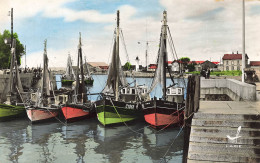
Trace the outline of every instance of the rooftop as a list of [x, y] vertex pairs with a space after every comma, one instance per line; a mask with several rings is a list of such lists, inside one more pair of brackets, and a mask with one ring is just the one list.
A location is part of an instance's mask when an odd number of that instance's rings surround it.
[[250, 61], [250, 66], [260, 66], [260, 61]]

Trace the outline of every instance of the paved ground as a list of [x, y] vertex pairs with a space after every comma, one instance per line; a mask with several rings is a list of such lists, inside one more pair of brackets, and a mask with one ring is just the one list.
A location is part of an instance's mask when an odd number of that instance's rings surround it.
[[230, 162], [256, 163], [260, 163], [260, 102], [215, 101], [200, 101], [200, 108], [198, 112], [194, 114], [192, 121], [188, 157], [188, 163]]
[[260, 101], [258, 102], [251, 102], [233, 101], [201, 101], [200, 103], [200, 107], [199, 112], [205, 113], [209, 113], [226, 114], [251, 114], [260, 115]]

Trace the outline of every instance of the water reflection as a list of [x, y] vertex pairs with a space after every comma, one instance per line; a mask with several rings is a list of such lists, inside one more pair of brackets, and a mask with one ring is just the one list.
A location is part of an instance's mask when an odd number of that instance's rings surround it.
[[[129, 128], [125, 126], [118, 126], [106, 128], [99, 124], [97, 120], [93, 118], [70, 124], [66, 126], [60, 123], [56, 122], [40, 124], [30, 124], [30, 122], [26, 120], [18, 120], [0, 123], [0, 154], [1, 152], [0, 162], [82, 162], [109, 162], [113, 163], [122, 162], [160, 162], [162, 157], [169, 147], [176, 135], [178, 134], [179, 128], [170, 128], [159, 133], [155, 133], [153, 129], [146, 126], [145, 122], [137, 122], [139, 123], [129, 125]], [[182, 134], [175, 142], [167, 155], [166, 159], [170, 162], [181, 162], [183, 136]], [[134, 133], [130, 130], [134, 130], [141, 134]]]

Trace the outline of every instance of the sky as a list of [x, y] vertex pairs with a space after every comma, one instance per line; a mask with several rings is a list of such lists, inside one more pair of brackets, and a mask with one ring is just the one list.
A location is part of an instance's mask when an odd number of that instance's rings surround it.
[[[50, 67], [65, 67], [68, 53], [72, 56], [73, 64], [76, 65], [77, 49], [79, 38], [79, 32], [81, 32], [83, 48], [83, 55], [86, 56], [88, 62], [110, 62], [113, 35], [116, 24], [116, 11], [120, 9], [120, 26], [123, 32], [127, 53], [122, 43], [120, 43], [120, 52], [121, 62], [124, 63], [129, 59], [130, 63], [135, 64], [135, 59], [137, 55], [140, 59], [140, 64], [145, 65], [146, 40], [149, 44], [148, 49], [148, 63], [155, 63], [159, 46], [159, 41], [162, 16], [163, 11], [166, 10], [168, 15], [168, 24], [173, 40], [178, 57], [188, 57], [192, 60], [203, 60], [220, 61], [224, 54], [235, 52], [242, 53], [242, 0], [136, 0], [36, 0], [0, 0], [0, 30], [1, 34], [5, 29], [10, 29], [10, 17], [8, 13], [12, 7], [14, 11], [14, 32], [18, 33], [19, 38], [22, 44], [26, 45], [26, 64], [30, 67], [34, 67], [42, 65], [44, 42], [47, 38], [47, 48]], [[245, 0], [246, 40], [246, 51], [251, 61], [256, 60], [260, 61], [260, 0]], [[173, 60], [173, 56], [169, 51], [169, 60]], [[24, 56], [22, 59], [22, 66], [26, 65]]]

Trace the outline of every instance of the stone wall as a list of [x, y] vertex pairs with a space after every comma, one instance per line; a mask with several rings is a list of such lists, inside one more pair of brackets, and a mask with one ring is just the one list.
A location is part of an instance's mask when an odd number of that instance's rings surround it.
[[255, 101], [256, 99], [256, 86], [238, 81], [233, 79], [203, 79], [202, 77], [201, 82], [201, 94], [200, 98], [203, 100], [205, 100], [205, 96], [208, 94], [227, 94], [232, 100], [237, 101], [245, 100], [246, 101]]

